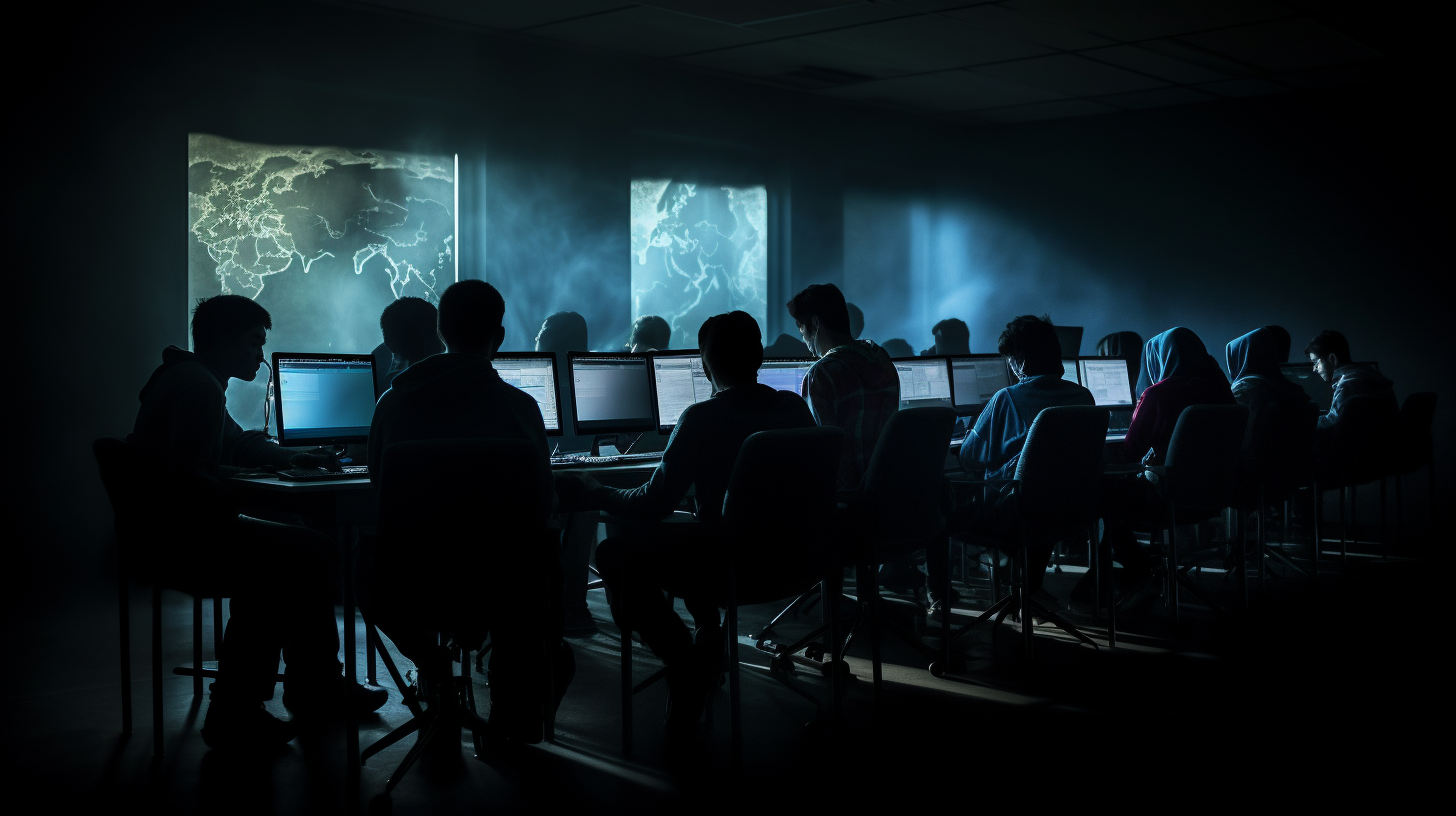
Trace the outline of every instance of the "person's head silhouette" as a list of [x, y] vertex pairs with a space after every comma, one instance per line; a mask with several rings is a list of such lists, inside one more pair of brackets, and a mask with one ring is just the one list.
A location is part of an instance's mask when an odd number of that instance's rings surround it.
[[1013, 373], [1020, 379], [1043, 375], [1062, 376], [1061, 346], [1055, 329], [1047, 319], [1027, 315], [1017, 317], [1009, 323], [998, 339], [998, 353], [1005, 357]]
[[842, 293], [834, 284], [813, 284], [798, 292], [787, 305], [788, 311], [795, 321], [803, 341], [813, 356], [821, 357], [838, 347], [853, 342], [848, 308]]
[[1335, 371], [1353, 361], [1348, 341], [1342, 333], [1332, 330], [1324, 330], [1306, 345], [1304, 351], [1315, 369], [1316, 374], [1326, 382], [1333, 382]]
[[652, 350], [669, 350], [672, 330], [666, 320], [657, 315], [646, 315], [634, 320], [626, 347], [629, 352], [636, 353]]
[[571, 311], [561, 311], [549, 315], [544, 321], [535, 339], [535, 351], [554, 352], [562, 356], [571, 351], [585, 351], [589, 350], [587, 325], [585, 319], [578, 313]]
[[453, 284], [441, 295], [438, 316], [439, 332], [451, 353], [481, 354], [492, 358], [504, 339], [503, 321], [505, 306], [502, 296], [492, 285], [480, 280], [465, 280]]
[[268, 331], [272, 328], [271, 317], [267, 310], [249, 298], [238, 295], [226, 294], [200, 300], [194, 310], [191, 327], [194, 351], [199, 359], [226, 387], [229, 377], [249, 382], [255, 379], [260, 364], [265, 363], [263, 351]]
[[698, 333], [698, 343], [706, 375], [718, 391], [755, 382], [757, 373], [763, 359], [762, 335], [759, 325], [751, 315], [741, 310], [712, 316], [704, 322]]
[[948, 318], [937, 323], [932, 329], [934, 344], [932, 348], [927, 350], [929, 354], [942, 355], [969, 354], [969, 328], [965, 322], [956, 318]]
[[445, 350], [445, 345], [438, 334], [438, 316], [436, 307], [424, 299], [415, 297], [402, 297], [393, 302], [383, 310], [380, 320], [384, 343], [394, 357], [408, 365]]
[[901, 338], [893, 338], [887, 340], [880, 344], [890, 357], [895, 358], [903, 358], [915, 356], [913, 348], [907, 341]]

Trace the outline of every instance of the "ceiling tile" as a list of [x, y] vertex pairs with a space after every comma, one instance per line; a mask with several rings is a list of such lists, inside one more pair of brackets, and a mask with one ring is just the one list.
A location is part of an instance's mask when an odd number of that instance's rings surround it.
[[1020, 106], [979, 111], [969, 116], [1004, 124], [1037, 121], [1114, 112], [1119, 109], [1087, 100], [1074, 99], [1046, 102]]
[[496, 0], [488, 3], [475, 0], [366, 0], [364, 4], [404, 11], [415, 14], [501, 29], [516, 30], [631, 6], [636, 4], [620, 0], [556, 0], [546, 3], [535, 0]]
[[1170, 87], [1117, 95], [1098, 97], [1097, 102], [1112, 105], [1121, 108], [1135, 110], [1210, 101], [1220, 98], [1211, 94], [1187, 88]]
[[1231, 78], [1227, 75], [1192, 63], [1179, 60], [1132, 45], [1121, 45], [1107, 48], [1093, 49], [1079, 52], [1080, 56], [1115, 65], [1175, 83], [1182, 84], [1216, 81]]
[[543, 37], [653, 57], [669, 57], [748, 43], [762, 37], [752, 30], [638, 5], [633, 8], [532, 28], [531, 33]]
[[1070, 54], [1059, 54], [1050, 56], [977, 67], [976, 71], [1027, 84], [1045, 88], [1076, 96], [1093, 96], [1142, 90], [1166, 85], [1162, 81]]
[[1112, 44], [1112, 40], [1056, 21], [992, 4], [986, 4], [946, 11], [944, 14], [980, 27], [1056, 49], [1074, 50]]
[[820, 95], [844, 99], [882, 102], [939, 111], [959, 111], [1008, 106], [1055, 99], [1061, 94], [963, 70], [953, 70], [864, 83], [819, 91]]
[[1195, 87], [1221, 96], [1239, 98], [1288, 92], [1288, 88], [1282, 85], [1262, 79], [1254, 78], [1249, 78], [1211, 83], [1206, 83]]
[[1006, 7], [1052, 20], [1118, 40], [1132, 40], [1168, 36], [1289, 15], [1288, 9], [1268, 0], [1097, 0], [1011, 0]]
[[785, 39], [689, 55], [678, 58], [677, 62], [756, 77], [768, 77], [807, 67], [823, 68], [873, 78], [879, 78], [898, 73], [896, 69], [873, 57], [813, 42], [795, 39]]
[[1019, 58], [1046, 53], [1048, 49], [940, 16], [927, 15], [918, 17], [883, 22], [806, 36], [801, 39], [874, 56], [903, 71], [929, 71]]
[[735, 25], [746, 25], [759, 21], [811, 14], [829, 9], [855, 5], [872, 5], [867, 3], [858, 3], [853, 0], [647, 0], [646, 5]]
[[1228, 58], [1179, 39], [1154, 39], [1139, 42], [1136, 47], [1173, 59], [1199, 67], [1220, 75], [1236, 77], [1256, 76], [1263, 72], [1254, 67]]
[[772, 37], [796, 36], [816, 33], [913, 15], [919, 12], [893, 4], [860, 2], [840, 5], [817, 13], [767, 19], [750, 24], [750, 28]]
[[1184, 36], [1182, 40], [1270, 71], [1283, 72], [1325, 67], [1382, 57], [1379, 52], [1309, 19], [1299, 18], [1239, 27]]

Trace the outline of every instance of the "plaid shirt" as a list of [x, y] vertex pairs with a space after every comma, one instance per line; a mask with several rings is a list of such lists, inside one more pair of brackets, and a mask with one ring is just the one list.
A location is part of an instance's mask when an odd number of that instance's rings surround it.
[[845, 433], [838, 485], [841, 490], [858, 490], [875, 447], [885, 426], [898, 408], [900, 396], [899, 376], [887, 352], [871, 341], [857, 341], [831, 350], [809, 368], [802, 385], [802, 392], [818, 425], [839, 428]]

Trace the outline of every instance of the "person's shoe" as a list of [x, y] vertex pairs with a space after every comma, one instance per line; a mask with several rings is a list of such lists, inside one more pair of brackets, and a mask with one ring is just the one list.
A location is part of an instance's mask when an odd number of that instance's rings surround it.
[[307, 683], [300, 688], [286, 683], [282, 702], [286, 708], [298, 714], [336, 716], [351, 711], [357, 715], [366, 715], [376, 711], [388, 702], [389, 695], [387, 690], [378, 686], [356, 683], [350, 684], [343, 676], [332, 676], [320, 683]]
[[709, 689], [706, 673], [696, 655], [692, 655], [667, 669], [668, 695], [664, 733], [669, 743], [679, 743], [690, 738], [695, 731], [702, 716]]
[[567, 609], [565, 613], [564, 630], [563, 635], [568, 638], [583, 639], [595, 636], [600, 631], [586, 604], [578, 606]]
[[261, 703], [220, 703], [214, 700], [210, 703], [201, 733], [204, 743], [211, 749], [249, 753], [265, 753], [275, 751], [288, 744], [297, 735], [298, 727], [292, 720], [281, 720], [269, 713]]

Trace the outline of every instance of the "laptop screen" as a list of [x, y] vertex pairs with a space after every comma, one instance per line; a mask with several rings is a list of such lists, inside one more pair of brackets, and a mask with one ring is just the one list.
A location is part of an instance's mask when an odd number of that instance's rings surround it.
[[279, 443], [285, 445], [357, 444], [367, 442], [375, 404], [375, 389], [372, 354], [315, 354], [276, 352], [272, 356], [276, 374], [275, 399]]
[[652, 390], [659, 432], [670, 432], [686, 408], [712, 397], [712, 385], [705, 373], [700, 355], [697, 350], [686, 350], [669, 354], [655, 353], [649, 357], [652, 373]]
[[1133, 402], [1127, 367], [1127, 361], [1119, 358], [1084, 359], [1079, 361], [1082, 386], [1089, 389], [1097, 406], [1124, 407], [1131, 407]]
[[647, 355], [570, 352], [569, 360], [572, 383], [575, 431], [576, 435], [644, 431], [655, 427]]
[[497, 353], [492, 361], [492, 366], [500, 375], [503, 381], [525, 392], [534, 399], [541, 411], [547, 435], [561, 435], [563, 431], [559, 407], [559, 398], [555, 354], [548, 352], [532, 353]]
[[1315, 371], [1312, 363], [1289, 363], [1280, 365], [1281, 372], [1286, 378], [1302, 387], [1312, 400], [1319, 408], [1321, 412], [1327, 412], [1331, 406], [1333, 397], [1333, 386], [1321, 379]]
[[954, 407], [959, 413], [978, 412], [996, 392], [1011, 385], [1009, 371], [1002, 355], [973, 355], [951, 358], [952, 378], [951, 382]]
[[893, 362], [899, 375], [900, 383], [900, 409], [933, 406], [953, 407], [950, 382], [949, 358], [945, 357], [896, 358]]
[[814, 364], [815, 360], [807, 358], [765, 358], [758, 372], [757, 381], [778, 390], [791, 392], [797, 395], [802, 393], [802, 384], [810, 367]]

